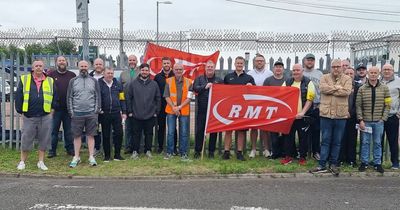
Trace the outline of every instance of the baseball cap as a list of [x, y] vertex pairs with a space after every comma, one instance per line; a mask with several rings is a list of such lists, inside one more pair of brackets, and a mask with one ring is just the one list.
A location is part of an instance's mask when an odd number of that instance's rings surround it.
[[315, 61], [315, 56], [311, 53], [310, 53], [306, 55], [305, 58], [306, 59], [314, 59]]

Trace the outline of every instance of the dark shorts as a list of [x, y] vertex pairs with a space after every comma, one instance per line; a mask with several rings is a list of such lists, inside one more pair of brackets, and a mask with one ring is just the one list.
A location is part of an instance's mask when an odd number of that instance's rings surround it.
[[81, 137], [84, 133], [85, 130], [85, 135], [89, 136], [93, 136], [97, 135], [98, 121], [98, 116], [97, 114], [93, 114], [91, 115], [77, 116], [73, 116], [71, 119], [71, 130], [74, 138], [79, 137]]

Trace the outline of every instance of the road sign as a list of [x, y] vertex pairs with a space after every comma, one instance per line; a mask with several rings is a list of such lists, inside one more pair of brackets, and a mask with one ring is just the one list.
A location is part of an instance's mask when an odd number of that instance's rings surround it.
[[77, 19], [77, 23], [86, 22], [88, 19], [88, 0], [76, 0], [76, 7]]
[[[89, 46], [89, 59], [92, 60], [96, 59], [98, 56], [98, 46]], [[82, 55], [82, 46], [79, 46], [78, 50], [80, 55]]]

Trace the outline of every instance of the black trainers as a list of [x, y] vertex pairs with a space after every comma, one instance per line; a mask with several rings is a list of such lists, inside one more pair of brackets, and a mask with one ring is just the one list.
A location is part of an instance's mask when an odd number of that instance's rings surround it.
[[375, 165], [374, 169], [378, 172], [382, 174], [384, 173], [384, 169], [383, 169], [382, 165]]
[[310, 169], [309, 172], [313, 174], [326, 173], [327, 171], [328, 170], [324, 167], [321, 167], [319, 166], [313, 169]]
[[331, 165], [329, 168], [330, 172], [335, 176], [337, 176], [335, 177], [339, 176], [340, 171], [339, 167], [335, 166], [336, 165]]
[[200, 152], [195, 152], [194, 155], [194, 159], [199, 159], [201, 156]]
[[209, 152], [208, 155], [209, 160], [210, 159], [214, 159], [215, 155], [214, 157], [214, 152]]
[[222, 157], [223, 160], [227, 160], [230, 159], [230, 151], [225, 151]]
[[53, 158], [57, 156], [55, 153], [50, 153], [49, 151], [47, 158]]
[[115, 161], [124, 161], [125, 159], [120, 155], [115, 155], [114, 158]]
[[129, 148], [127, 148], [126, 150], [125, 148], [124, 154], [132, 154], [133, 150]]
[[368, 167], [368, 165], [364, 163], [361, 163], [360, 167], [357, 169], [361, 172], [365, 172]]
[[242, 152], [240, 151], [238, 151], [236, 155], [237, 159], [237, 160], [244, 161], [246, 160], [244, 157]]
[[103, 160], [103, 162], [110, 162], [111, 158], [109, 157], [105, 157]]
[[163, 152], [163, 148], [158, 148], [157, 151], [158, 154], [161, 154]]
[[356, 162], [351, 162], [349, 163], [350, 167], [354, 168], [358, 168], [356, 167], [358, 166]]

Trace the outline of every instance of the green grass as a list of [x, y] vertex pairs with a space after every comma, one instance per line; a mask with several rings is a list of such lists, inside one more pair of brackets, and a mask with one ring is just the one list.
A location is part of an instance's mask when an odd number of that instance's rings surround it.
[[[101, 156], [97, 158], [98, 166], [91, 168], [88, 164], [87, 150], [83, 150], [81, 154], [81, 162], [77, 168], [72, 169], [68, 167], [69, 162], [72, 158], [66, 155], [61, 146], [57, 157], [50, 159], [46, 158], [44, 163], [48, 166], [49, 170], [45, 172], [38, 170], [36, 166], [37, 160], [37, 151], [31, 152], [26, 163], [26, 169], [23, 171], [18, 171], [16, 167], [19, 161], [19, 151], [15, 150], [0, 148], [0, 172], [5, 173], [15, 173], [41, 175], [72, 176], [94, 176], [103, 177], [107, 176], [112, 177], [152, 176], [187, 175], [243, 174], [248, 173], [254, 174], [275, 173], [285, 173], [306, 172], [310, 169], [316, 166], [317, 162], [313, 160], [309, 160], [306, 166], [299, 166], [296, 161], [286, 166], [281, 165], [278, 160], [271, 160], [261, 157], [257, 157], [254, 159], [247, 159], [245, 162], [237, 161], [233, 155], [231, 160], [226, 161], [217, 156], [213, 159], [204, 158], [203, 160], [194, 160], [190, 162], [181, 162], [179, 157], [175, 157], [170, 160], [163, 160], [163, 156], [155, 154], [152, 159], [148, 159], [141, 154], [140, 160], [132, 160], [125, 154], [126, 161], [111, 161], [108, 163], [104, 163]], [[349, 167], [342, 167], [342, 171], [347, 172], [355, 171], [357, 170]], [[383, 166], [389, 167], [391, 163], [387, 163]]]

